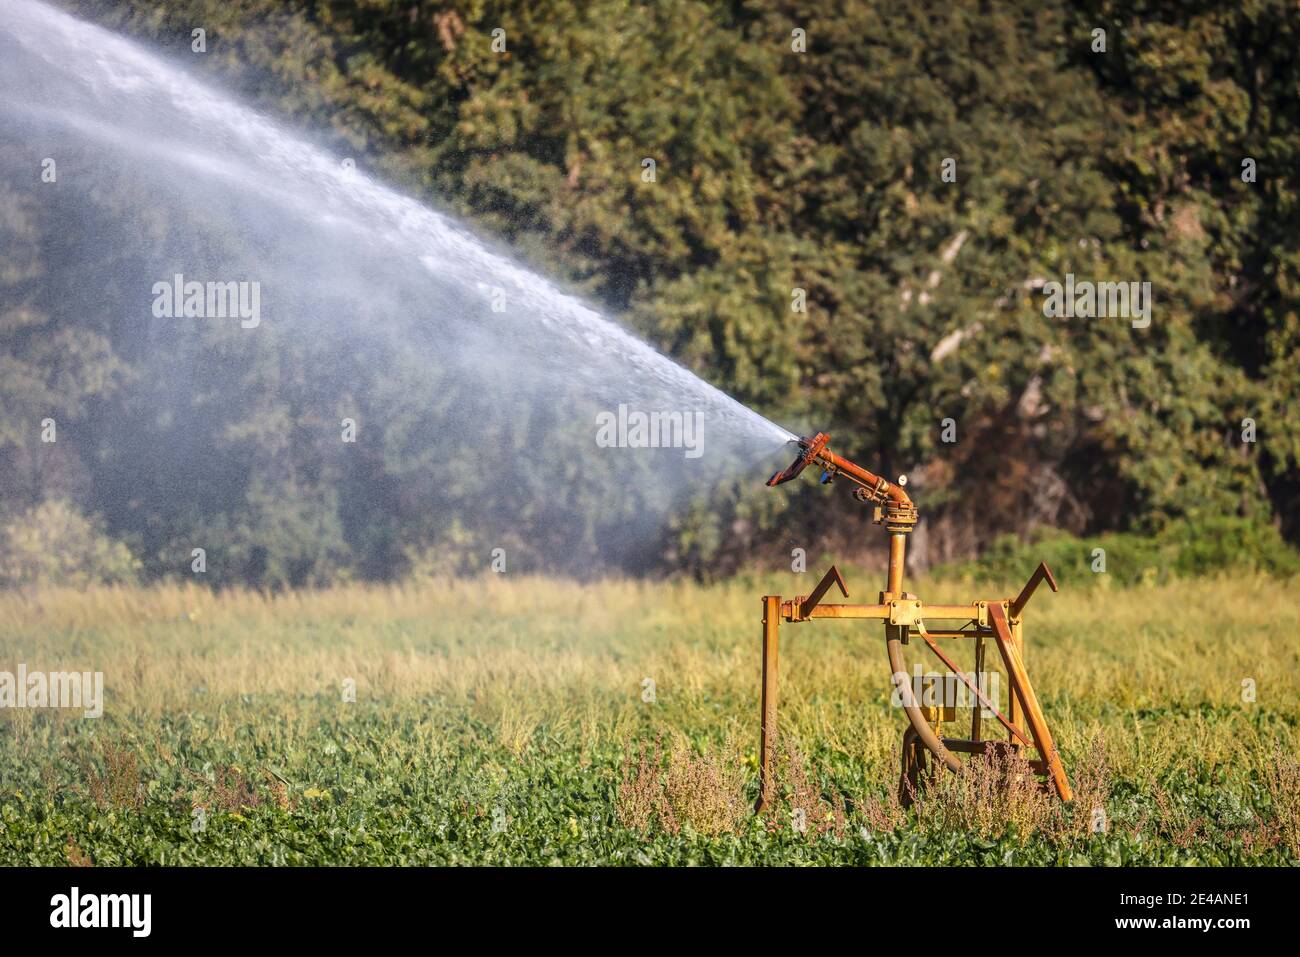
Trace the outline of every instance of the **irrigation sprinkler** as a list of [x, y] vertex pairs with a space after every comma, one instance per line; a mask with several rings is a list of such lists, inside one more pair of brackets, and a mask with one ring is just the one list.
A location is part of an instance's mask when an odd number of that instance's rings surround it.
[[[962, 756], [1022, 755], [1023, 749], [1034, 748], [1039, 756], [1027, 764], [1062, 800], [1071, 801], [1072, 791], [1042, 709], [1025, 668], [1023, 618], [1026, 605], [1044, 580], [1054, 592], [1059, 589], [1046, 563], [1040, 563], [1016, 598], [979, 599], [964, 604], [928, 605], [902, 587], [907, 537], [917, 523], [917, 509], [904, 489], [830, 451], [828, 435], [819, 432], [814, 437], [795, 440], [800, 453], [788, 468], [773, 475], [766, 484], [773, 487], [794, 479], [810, 465], [820, 465], [822, 485], [841, 477], [851, 483], [855, 500], [874, 508], [874, 522], [885, 526], [889, 539], [887, 583], [876, 604], [834, 604], [823, 601], [833, 585], [847, 598], [848, 590], [837, 568], [833, 565], [809, 595], [788, 599], [770, 595], [763, 598], [762, 669], [759, 812], [772, 803], [775, 786], [773, 768], [777, 722], [778, 635], [780, 622], [800, 623], [818, 619], [866, 619], [883, 621], [887, 654], [896, 695], [910, 723], [903, 735], [899, 796], [906, 805], [927, 777], [943, 768], [959, 771]], [[915, 634], [969, 691], [973, 701], [969, 738], [945, 737], [942, 724], [956, 720], [955, 706], [928, 703], [930, 696], [917, 696], [907, 672], [903, 649]], [[986, 645], [991, 641], [998, 649], [1010, 684], [1007, 714], [998, 710], [983, 680]], [[974, 641], [975, 681], [962, 672], [940, 646], [940, 642], [966, 639]], [[1005, 739], [982, 736], [982, 717], [990, 713], [1006, 733]], [[950, 623], [945, 629], [928, 627], [933, 622]]]

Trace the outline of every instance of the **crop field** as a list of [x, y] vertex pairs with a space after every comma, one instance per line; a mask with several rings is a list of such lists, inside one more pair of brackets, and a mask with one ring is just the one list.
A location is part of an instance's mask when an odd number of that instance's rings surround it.
[[[907, 811], [895, 799], [903, 716], [893, 706], [880, 628], [826, 621], [782, 630], [780, 799], [767, 815], [756, 816], [760, 595], [796, 591], [789, 579], [743, 577], [715, 585], [613, 581], [598, 583], [492, 576], [480, 579], [267, 594], [167, 586], [0, 594], [0, 670], [102, 671], [103, 717], [46, 708], [0, 708], [0, 864], [878, 864], [1294, 864], [1300, 851], [1300, 643], [1300, 581], [1243, 576], [1118, 589], [1070, 588], [1037, 597], [1027, 617], [1027, 660], [1078, 795], [1063, 809], [1029, 786], [992, 787], [986, 765], [936, 780]], [[922, 582], [914, 589], [934, 601], [970, 597], [977, 589], [964, 582]], [[859, 592], [878, 576], [849, 572]]]

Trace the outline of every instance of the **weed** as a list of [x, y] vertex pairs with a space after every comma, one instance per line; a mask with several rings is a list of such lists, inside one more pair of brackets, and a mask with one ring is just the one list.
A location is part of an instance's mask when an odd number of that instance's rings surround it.
[[104, 741], [101, 746], [102, 770], [84, 757], [79, 759], [86, 791], [97, 808], [101, 810], [116, 809], [134, 810], [142, 806], [143, 802], [140, 774], [135, 753], [128, 748], [112, 741]]

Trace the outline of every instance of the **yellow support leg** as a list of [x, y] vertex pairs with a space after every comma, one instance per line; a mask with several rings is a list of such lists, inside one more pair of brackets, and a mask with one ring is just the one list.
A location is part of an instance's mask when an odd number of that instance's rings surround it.
[[775, 795], [774, 762], [775, 741], [777, 729], [777, 693], [778, 633], [780, 617], [780, 596], [764, 596], [763, 601], [761, 728], [759, 757], [760, 767], [760, 795], [756, 808], [760, 813], [770, 805]]

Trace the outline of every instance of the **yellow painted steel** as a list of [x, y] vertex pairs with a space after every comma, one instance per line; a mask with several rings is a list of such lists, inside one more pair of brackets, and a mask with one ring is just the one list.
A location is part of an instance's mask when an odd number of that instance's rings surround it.
[[[772, 476], [769, 486], [792, 480], [808, 465], [817, 463], [829, 478], [843, 477], [856, 486], [855, 499], [873, 507], [876, 521], [890, 533], [886, 585], [876, 604], [834, 604], [821, 601], [834, 584], [847, 599], [849, 590], [833, 565], [810, 596], [784, 600], [779, 596], [765, 596], [763, 623], [759, 811], [769, 806], [774, 798], [774, 747], [777, 724], [777, 652], [779, 620], [796, 623], [820, 619], [861, 619], [882, 621], [893, 670], [903, 667], [901, 648], [915, 633], [952, 671], [956, 668], [934, 639], [975, 639], [976, 681], [984, 669], [986, 639], [992, 638], [1004, 662], [1011, 686], [1007, 714], [989, 708], [1008, 732], [1009, 741], [981, 740], [981, 708], [994, 705], [977, 687], [969, 739], [944, 738], [939, 732], [943, 723], [956, 721], [956, 708], [943, 697], [937, 705], [923, 694], [919, 707], [905, 674], [893, 675], [910, 724], [904, 737], [900, 795], [906, 804], [925, 778], [925, 753], [930, 752], [934, 767], [961, 768], [955, 754], [986, 755], [1033, 746], [1040, 758], [1029, 766], [1044, 778], [1063, 800], [1072, 800], [1071, 788], [1041, 707], [1024, 666], [1023, 611], [1039, 585], [1046, 580], [1052, 592], [1059, 590], [1049, 568], [1041, 562], [1016, 598], [982, 599], [967, 603], [926, 605], [919, 597], [903, 591], [907, 536], [917, 521], [916, 508], [902, 487], [905, 478], [894, 484], [830, 451], [828, 435], [797, 440], [801, 454], [790, 467]], [[960, 622], [956, 628], [929, 630], [929, 621]]]

